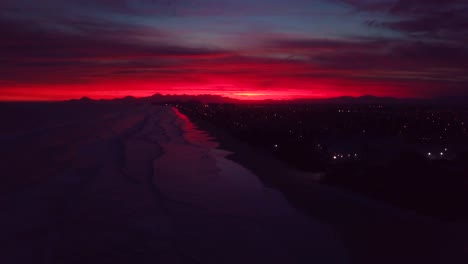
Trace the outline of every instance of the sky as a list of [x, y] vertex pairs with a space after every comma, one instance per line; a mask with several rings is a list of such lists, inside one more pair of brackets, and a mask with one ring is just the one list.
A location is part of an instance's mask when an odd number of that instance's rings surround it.
[[155, 94], [216, 94], [241, 99], [286, 99], [310, 97], [314, 98], [365, 95], [406, 97], [468, 96], [468, 0], [214, 0], [1, 0], [0, 7], [0, 100], [61, 100], [85, 96], [93, 98], [115, 98], [129, 95], [139, 97]]

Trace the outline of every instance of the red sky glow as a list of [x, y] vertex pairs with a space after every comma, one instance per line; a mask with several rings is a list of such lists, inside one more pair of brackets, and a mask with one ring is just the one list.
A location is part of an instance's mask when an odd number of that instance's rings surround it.
[[372, 2], [365, 0], [297, 0], [213, 1], [209, 0], [175, 1], [118, 0], [112, 1], [45, 0], [40, 2], [4, 0], [0, 5], [0, 25], [2, 37], [0, 44], [0, 101], [64, 100], [86, 96], [97, 100], [129, 96], [142, 97], [156, 94], [209, 94], [226, 96], [238, 99], [285, 99], [367, 95], [403, 97], [468, 96], [468, 32], [466, 12], [468, 5], [464, 1], [378, 0]]

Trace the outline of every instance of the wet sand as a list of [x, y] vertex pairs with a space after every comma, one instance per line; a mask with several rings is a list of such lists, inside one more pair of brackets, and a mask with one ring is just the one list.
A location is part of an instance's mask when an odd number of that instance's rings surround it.
[[[228, 153], [217, 148], [217, 144], [209, 139], [205, 133], [196, 129], [190, 121], [172, 108], [146, 105], [113, 104], [99, 105], [93, 104], [58, 104], [44, 108], [38, 107], [24, 115], [32, 120], [40, 117], [46, 121], [28, 125], [28, 120], [20, 120], [22, 129], [14, 128], [2, 130], [0, 134], [0, 166], [3, 182], [0, 195], [2, 246], [0, 250], [0, 263], [278, 263], [348, 263], [348, 253], [338, 232], [328, 224], [309, 217], [289, 204], [279, 192], [267, 187], [250, 171], [225, 157]], [[58, 116], [62, 111], [75, 114]]]
[[305, 212], [313, 219], [318, 220], [331, 226], [338, 231], [343, 241], [353, 263], [468, 263], [468, 223], [448, 223], [397, 208], [361, 195], [338, 189], [332, 186], [318, 184], [313, 175], [290, 168], [284, 163], [275, 159], [272, 155], [238, 140], [206, 121], [190, 117], [197, 126], [206, 131], [220, 143], [220, 148], [225, 149], [232, 153], [226, 157], [249, 169], [259, 177], [265, 185], [273, 188], [283, 193], [293, 206]]

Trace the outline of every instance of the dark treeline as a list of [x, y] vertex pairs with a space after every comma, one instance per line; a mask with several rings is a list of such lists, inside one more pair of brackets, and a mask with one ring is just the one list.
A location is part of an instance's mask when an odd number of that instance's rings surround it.
[[390, 105], [371, 104], [367, 105], [319, 104], [280, 104], [276, 105], [236, 104], [203, 104], [195, 101], [176, 104], [180, 111], [195, 119], [205, 120], [252, 146], [265, 150], [294, 167], [308, 172], [320, 172], [323, 176], [319, 182], [336, 186], [367, 195], [410, 210], [448, 220], [467, 219], [468, 212], [468, 108], [394, 104]]

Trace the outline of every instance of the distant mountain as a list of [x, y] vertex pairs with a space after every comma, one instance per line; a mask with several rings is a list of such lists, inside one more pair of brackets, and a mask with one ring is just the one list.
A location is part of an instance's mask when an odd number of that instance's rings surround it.
[[125, 97], [120, 99], [116, 99], [117, 101], [128, 102], [137, 102], [138, 100], [139, 99], [133, 96], [127, 96]]
[[294, 100], [290, 101], [284, 101], [284, 103], [304, 103], [327, 104], [378, 104], [382, 105], [397, 104], [413, 104], [436, 105], [453, 105], [468, 106], [468, 97], [449, 97], [421, 98], [403, 98], [385, 97], [381, 97], [369, 95], [357, 97], [346, 96], [331, 98], [321, 98], [299, 99]]
[[[457, 97], [453, 96], [439, 97], [425, 99], [419, 98], [405, 98], [383, 97], [368, 95], [358, 97], [346, 96], [330, 98], [308, 98], [288, 100], [242, 100], [216, 95], [205, 94], [199, 95], [169, 95], [155, 94], [149, 97], [137, 98], [130, 96], [122, 98], [107, 100], [98, 100], [101, 101], [128, 102], [166, 103], [182, 102], [197, 101], [203, 103], [222, 103], [245, 104], [368, 104], [379, 104], [383, 105], [396, 104], [416, 104], [468, 106], [468, 97], [466, 96]], [[93, 102], [97, 101], [83, 96], [81, 99], [77, 99], [69, 100], [72, 102]]]
[[331, 98], [315, 99], [307, 99], [299, 100], [297, 101], [309, 102], [322, 103], [345, 104], [390, 104], [402, 102], [402, 100], [400, 99], [395, 98], [391, 97], [379, 97], [368, 95], [364, 95], [366, 96], [356, 97], [347, 96]]
[[148, 101], [152, 103], [178, 102], [198, 101], [204, 103], [241, 103], [241, 101], [236, 99], [221, 96], [217, 95], [207, 95], [209, 94], [201, 95], [167, 95], [155, 94], [155, 95], [141, 99], [145, 101]]
[[69, 102], [80, 103], [85, 103], [94, 102], [97, 100], [94, 100], [88, 97], [84, 96], [84, 97], [79, 98], [81, 99], [73, 99], [69, 100]]
[[463, 105], [468, 106], [468, 96], [445, 96], [443, 97], [439, 97], [432, 99], [435, 102], [439, 104], [450, 105]]

